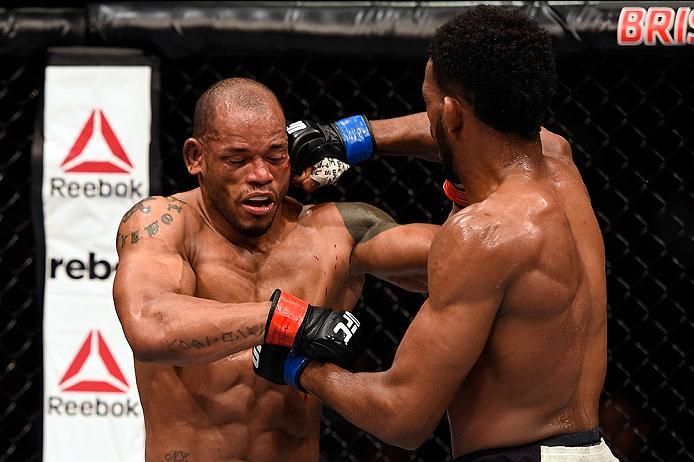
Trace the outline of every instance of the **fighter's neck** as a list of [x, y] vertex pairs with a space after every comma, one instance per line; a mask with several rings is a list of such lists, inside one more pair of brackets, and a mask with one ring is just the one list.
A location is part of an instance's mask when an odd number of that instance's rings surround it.
[[468, 197], [472, 203], [480, 202], [485, 199], [497, 189], [508, 178], [512, 176], [525, 176], [529, 178], [536, 177], [541, 169], [542, 155], [542, 147], [539, 135], [534, 140], [524, 140], [520, 138], [496, 134], [492, 135], [478, 137], [466, 145], [459, 148], [456, 154], [454, 167], [465, 188]]

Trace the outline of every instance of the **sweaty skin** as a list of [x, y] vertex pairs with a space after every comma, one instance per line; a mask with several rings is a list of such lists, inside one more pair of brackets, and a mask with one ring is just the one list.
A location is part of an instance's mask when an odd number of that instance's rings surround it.
[[[473, 205], [452, 213], [432, 242], [428, 263], [429, 296], [403, 338], [391, 368], [384, 372], [351, 374], [331, 364], [310, 363], [300, 378], [301, 385], [356, 425], [387, 442], [406, 448], [416, 448], [432, 433], [444, 412], [448, 412], [454, 457], [484, 449], [521, 445], [553, 436], [598, 427], [598, 404], [606, 369], [606, 292], [604, 243], [589, 197], [572, 157], [569, 145], [563, 138], [543, 129], [537, 139], [524, 143], [495, 134], [474, 118], [470, 107], [444, 98], [432, 84], [429, 64], [423, 90], [428, 109], [434, 112], [437, 100], [449, 105], [443, 115], [461, 130], [470, 130], [463, 153], [491, 153], [455, 160]], [[391, 143], [401, 132], [416, 147], [428, 139], [429, 148], [418, 153], [429, 160], [435, 150], [425, 113], [403, 119], [371, 124], [379, 149], [391, 154], [414, 153], [403, 140]], [[465, 115], [456, 119], [456, 111]]]
[[[362, 289], [365, 274], [372, 274], [410, 289], [426, 291], [426, 259], [437, 226], [420, 224], [397, 226], [389, 216], [367, 204], [323, 204], [307, 207], [283, 195], [290, 180], [284, 118], [278, 105], [257, 110], [235, 107], [227, 96], [213, 121], [214, 137], [189, 139], [183, 149], [189, 171], [199, 177], [202, 187], [168, 197], [151, 197], [135, 205], [122, 219], [116, 240], [120, 261], [114, 285], [114, 298], [118, 315], [135, 357], [135, 371], [145, 419], [147, 461], [318, 461], [321, 405], [315, 398], [261, 379], [252, 372], [250, 348], [262, 343], [271, 292], [277, 287], [316, 305], [352, 309]], [[247, 198], [261, 191], [273, 198], [268, 214], [255, 205], [249, 208]], [[240, 227], [260, 227], [267, 224], [269, 229], [252, 235], [239, 232]], [[236, 220], [234, 227], [224, 214]]]

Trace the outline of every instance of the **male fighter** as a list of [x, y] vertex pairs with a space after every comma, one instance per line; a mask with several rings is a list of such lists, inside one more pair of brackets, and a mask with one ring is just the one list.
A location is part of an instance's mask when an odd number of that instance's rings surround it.
[[[358, 426], [389, 443], [415, 449], [430, 435], [446, 410], [450, 422], [453, 456], [466, 461], [616, 461], [598, 433], [598, 404], [606, 367], [606, 289], [604, 247], [601, 233], [586, 190], [566, 140], [539, 127], [555, 82], [554, 62], [549, 38], [536, 23], [518, 12], [480, 5], [462, 12], [440, 28], [434, 36], [422, 90], [428, 113], [415, 116], [369, 125], [364, 118], [349, 118], [330, 125], [306, 124], [294, 131], [294, 152], [311, 161], [297, 166], [298, 171], [316, 161], [321, 152], [348, 162], [355, 145], [366, 144], [390, 154], [431, 146], [429, 128], [451, 181], [464, 184], [471, 205], [451, 215], [434, 238], [428, 260], [429, 296], [404, 336], [390, 370], [376, 373], [350, 373], [335, 365], [313, 361], [297, 352], [279, 366], [286, 382], [313, 394]], [[363, 126], [359, 134], [343, 133], [344, 124]]]
[[315, 309], [291, 319], [285, 315], [295, 300], [278, 292], [267, 302], [276, 287], [319, 304], [352, 309], [362, 289], [366, 272], [412, 290], [426, 291], [426, 257], [437, 226], [421, 224], [398, 226], [386, 213], [362, 203], [333, 203], [305, 206], [285, 196], [291, 179], [284, 113], [275, 95], [265, 86], [247, 79], [228, 79], [215, 84], [200, 97], [195, 109], [193, 137], [184, 142], [183, 153], [188, 171], [199, 178], [200, 188], [167, 197], [151, 197], [135, 205], [123, 218], [116, 237], [120, 263], [114, 285], [114, 299], [119, 318], [134, 354], [137, 383], [144, 412], [147, 461], [318, 461], [320, 402], [294, 390], [270, 384], [252, 373], [250, 348], [267, 340], [280, 350], [298, 346], [320, 357], [349, 364], [356, 358], [347, 351], [321, 342], [326, 335], [352, 347], [357, 341], [359, 322], [350, 314]]

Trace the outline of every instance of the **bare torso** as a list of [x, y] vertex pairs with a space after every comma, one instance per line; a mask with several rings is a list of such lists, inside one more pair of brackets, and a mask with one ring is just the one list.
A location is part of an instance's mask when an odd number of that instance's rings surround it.
[[459, 455], [487, 448], [519, 445], [555, 435], [589, 429], [598, 425], [598, 399], [603, 383], [606, 365], [606, 301], [604, 244], [582, 180], [570, 158], [554, 135], [543, 132], [544, 164], [541, 169], [544, 173], [530, 183], [512, 179], [507, 180], [484, 203], [483, 207], [497, 211], [524, 228], [515, 230], [534, 238], [533, 260], [508, 287], [485, 347], [479, 359], [455, 395], [448, 409], [454, 454]]
[[[193, 460], [216, 461], [302, 461], [317, 460], [321, 406], [317, 400], [290, 388], [277, 386], [256, 376], [251, 369], [250, 349], [208, 364], [182, 367], [136, 362], [136, 376], [145, 416], [147, 461]], [[350, 276], [349, 257], [354, 245], [334, 205], [328, 204], [305, 208], [288, 198], [285, 203], [297, 217], [295, 226], [290, 226], [266, 254], [256, 254], [232, 244], [210, 227], [200, 213], [187, 214], [185, 257], [195, 275], [193, 294], [197, 297], [226, 302], [266, 301], [275, 288], [280, 288], [314, 304], [346, 309], [352, 309], [361, 291], [364, 276]], [[175, 195], [197, 212], [201, 211], [200, 194], [198, 189]]]

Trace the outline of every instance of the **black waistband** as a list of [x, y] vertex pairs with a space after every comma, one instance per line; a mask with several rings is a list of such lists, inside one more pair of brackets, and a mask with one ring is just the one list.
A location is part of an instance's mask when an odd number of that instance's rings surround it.
[[[601, 439], [601, 433], [600, 428], [593, 428], [593, 429], [581, 431], [573, 433], [555, 436], [531, 443], [519, 446], [500, 448], [495, 448], [478, 451], [464, 455], [454, 459], [454, 462], [470, 462], [480, 460], [498, 460], [489, 456], [500, 455], [511, 456], [515, 454], [524, 456], [537, 453], [538, 458], [540, 446], [566, 446], [571, 447], [592, 446], [600, 443]], [[515, 458], [512, 457], [507, 459], [497, 459], [500, 460], [536, 460], [533, 458], [525, 458], [521, 457]]]
[[601, 433], [600, 428], [595, 428], [591, 429], [547, 438], [538, 442], [539, 446], [566, 446], [570, 447], [585, 446], [591, 446], [600, 443], [601, 437]]

